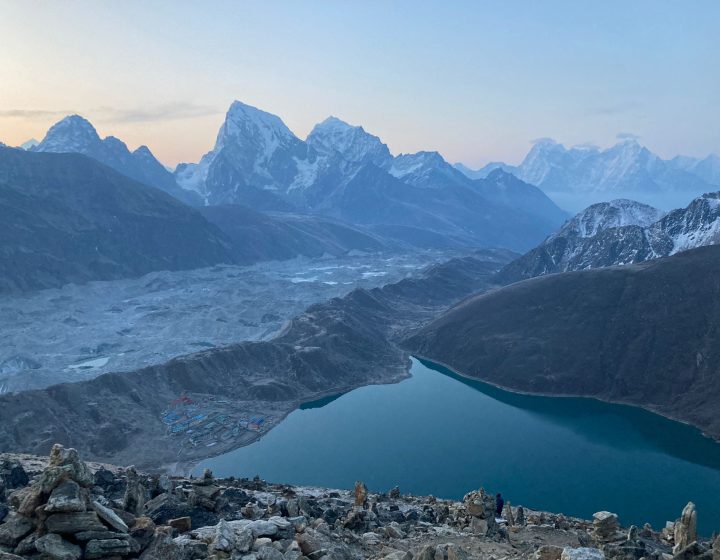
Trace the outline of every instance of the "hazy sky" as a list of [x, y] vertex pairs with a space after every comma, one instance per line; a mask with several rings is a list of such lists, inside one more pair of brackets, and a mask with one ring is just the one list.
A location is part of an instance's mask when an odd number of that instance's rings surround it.
[[211, 147], [230, 101], [238, 99], [279, 115], [303, 139], [315, 123], [332, 114], [379, 135], [394, 153], [438, 149], [447, 159], [477, 166], [490, 160], [520, 161], [532, 139], [549, 136], [567, 144], [592, 143], [609, 146], [619, 133], [631, 133], [660, 155], [720, 153], [720, 2], [715, 0], [529, 1], [312, 0], [302, 1], [64, 1], [0, 0], [0, 140], [16, 145], [33, 136], [40, 140], [49, 126], [67, 113], [78, 112], [93, 122], [101, 135], [117, 135], [133, 148], [145, 143], [167, 164], [196, 160]]

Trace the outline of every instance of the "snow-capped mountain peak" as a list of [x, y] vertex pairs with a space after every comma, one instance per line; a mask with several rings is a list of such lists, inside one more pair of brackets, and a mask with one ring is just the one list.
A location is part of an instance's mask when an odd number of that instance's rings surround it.
[[433, 169], [437, 169], [449, 165], [437, 151], [421, 151], [413, 154], [401, 154], [394, 158], [392, 165], [389, 172], [397, 178], [402, 178], [411, 174], [426, 173]]
[[649, 205], [626, 199], [618, 199], [592, 205], [576, 215], [565, 224], [551, 239], [571, 235], [583, 238], [592, 237], [607, 229], [632, 225], [646, 227], [659, 220], [664, 216], [664, 212]]
[[332, 115], [315, 126], [308, 136], [307, 143], [321, 154], [328, 155], [339, 154], [343, 160], [353, 163], [373, 163], [379, 166], [385, 165], [392, 157], [388, 148], [379, 138], [365, 131], [363, 127], [351, 125]]
[[19, 148], [24, 149], [22, 150], [30, 151], [34, 149], [40, 142], [34, 138], [31, 138], [25, 142], [20, 145]]
[[298, 140], [295, 136], [279, 117], [236, 100], [231, 105], [227, 113], [226, 118], [218, 134], [215, 151], [231, 143], [237, 143], [242, 145], [251, 144], [258, 148], [262, 147], [266, 155], [270, 157], [276, 148], [284, 144]]
[[47, 152], [77, 152], [84, 153], [101, 142], [101, 140], [95, 129], [89, 121], [78, 115], [71, 115], [64, 118], [50, 128], [45, 137], [35, 148], [36, 151]]

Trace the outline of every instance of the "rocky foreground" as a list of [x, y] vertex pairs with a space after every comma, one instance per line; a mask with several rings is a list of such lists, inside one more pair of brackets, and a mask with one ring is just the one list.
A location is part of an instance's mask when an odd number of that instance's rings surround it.
[[496, 519], [494, 498], [483, 490], [468, 493], [461, 502], [402, 495], [398, 487], [381, 494], [370, 493], [360, 481], [352, 492], [271, 484], [258, 479], [214, 479], [209, 471], [201, 478], [191, 479], [141, 474], [132, 467], [125, 469], [80, 461], [77, 451], [54, 445], [48, 461], [32, 456], [0, 455], [0, 560], [31, 558], [59, 560], [140, 558], [146, 560], [163, 559], [298, 560], [380, 558], [396, 560], [460, 560], [466, 558], [556, 560], [692, 560], [720, 560], [720, 538], [701, 540], [696, 534], [697, 514], [692, 503], [685, 508], [680, 519], [657, 532], [650, 527], [621, 529], [616, 515], [600, 511], [589, 521], [505, 505], [503, 519]]

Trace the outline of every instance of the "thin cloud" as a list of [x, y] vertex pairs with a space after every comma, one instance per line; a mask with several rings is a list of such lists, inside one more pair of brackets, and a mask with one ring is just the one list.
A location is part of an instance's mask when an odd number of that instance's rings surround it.
[[[199, 117], [221, 114], [223, 111], [215, 107], [190, 103], [179, 102], [147, 107], [122, 109], [106, 106], [102, 106], [82, 113], [92, 120], [100, 122], [120, 122], [124, 123], [145, 122], [156, 122], [189, 119]], [[55, 118], [59, 119], [72, 114], [79, 114], [74, 110], [22, 109], [6, 109], [0, 111], [0, 118], [17, 118], [29, 120]]]
[[633, 133], [627, 132], [621, 132], [616, 135], [617, 140], [633, 140], [638, 141], [642, 137], [638, 135]]
[[0, 117], [11, 118], [38, 119], [45, 119], [49, 117], [63, 117], [75, 113], [75, 111], [69, 110], [55, 110], [33, 109], [9, 109], [7, 110], [0, 110]]
[[600, 116], [605, 117], [625, 114], [636, 110], [640, 108], [640, 104], [634, 101], [629, 101], [611, 105], [591, 107], [587, 110], [587, 114], [591, 116]]
[[101, 115], [100, 120], [105, 121], [133, 123], [131, 122], [154, 122], [189, 119], [194, 118], [218, 114], [223, 112], [215, 107], [203, 105], [198, 105], [190, 103], [172, 103], [151, 107], [147, 107], [131, 109], [117, 109], [109, 107], [100, 107], [97, 112]]

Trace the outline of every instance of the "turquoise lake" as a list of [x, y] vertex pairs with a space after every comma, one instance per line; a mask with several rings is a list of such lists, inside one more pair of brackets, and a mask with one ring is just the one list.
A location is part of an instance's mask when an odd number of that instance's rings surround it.
[[257, 475], [269, 481], [350, 489], [356, 480], [363, 480], [371, 491], [386, 491], [398, 484], [402, 492], [456, 499], [481, 486], [493, 492], [501, 492], [512, 504], [588, 518], [599, 509], [617, 512], [623, 525], [650, 523], [658, 530], [668, 520], [676, 520], [687, 501], [693, 500], [698, 507], [699, 529], [705, 536], [720, 528], [720, 445], [702, 436], [697, 429], [633, 407], [603, 403], [592, 399], [539, 397], [510, 393], [478, 381], [468, 380], [434, 364], [413, 359], [412, 377], [398, 384], [366, 387], [302, 406], [254, 444], [199, 463], [194, 473], [210, 467], [217, 476], [251, 477]]

